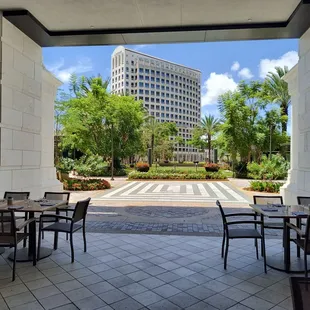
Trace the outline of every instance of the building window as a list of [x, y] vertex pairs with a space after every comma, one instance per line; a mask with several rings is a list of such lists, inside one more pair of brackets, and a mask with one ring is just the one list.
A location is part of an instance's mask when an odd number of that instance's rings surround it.
[[139, 73], [143, 73], [144, 71], [144, 69], [143, 68], [139, 68]]
[[145, 73], [148, 74], [149, 74], [149, 69], [145, 69]]
[[145, 90], [145, 94], [148, 95], [149, 95], [149, 90]]
[[145, 80], [149, 81], [149, 76], [145, 76]]
[[145, 83], [145, 88], [149, 88], [149, 83]]
[[154, 83], [155, 79], [154, 77], [153, 77], [151, 77], [151, 81], [153, 81]]
[[143, 75], [139, 75], [139, 79], [142, 80], [144, 79], [144, 76]]
[[160, 78], [156, 78], [156, 82], [159, 83], [160, 83]]
[[156, 84], [156, 89], [160, 89], [160, 85]]
[[134, 65], [134, 61], [131, 61], [131, 65]]
[[139, 87], [143, 87], [144, 85], [144, 83], [143, 82], [139, 82]]
[[144, 90], [143, 92], [143, 89], [139, 89], [139, 94], [143, 94]]

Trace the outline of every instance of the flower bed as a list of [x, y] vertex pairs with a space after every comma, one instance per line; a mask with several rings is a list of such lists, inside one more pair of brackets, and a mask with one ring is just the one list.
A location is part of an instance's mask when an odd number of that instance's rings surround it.
[[208, 163], [204, 165], [206, 171], [209, 172], [215, 172], [219, 171], [220, 167], [218, 164], [214, 163]]
[[69, 179], [63, 181], [63, 186], [65, 190], [82, 191], [102, 190], [111, 188], [111, 186], [109, 182], [103, 179]]
[[218, 180], [225, 180], [226, 176], [221, 172], [214, 172], [206, 173], [202, 172], [192, 173], [181, 172], [173, 173], [172, 172], [168, 173], [154, 172], [136, 172], [134, 171], [129, 174], [128, 179], [153, 179], [151, 180], [157, 179], [161, 180], [165, 179], [172, 180], [203, 180], [207, 179]]
[[284, 183], [280, 182], [261, 181], [251, 181], [250, 183], [250, 187], [248, 188], [246, 188], [246, 190], [263, 192], [274, 193], [279, 193], [281, 185], [282, 187]]
[[149, 171], [150, 168], [148, 163], [140, 162], [139, 161], [136, 165], [136, 170], [139, 172], [144, 172], [144, 173]]

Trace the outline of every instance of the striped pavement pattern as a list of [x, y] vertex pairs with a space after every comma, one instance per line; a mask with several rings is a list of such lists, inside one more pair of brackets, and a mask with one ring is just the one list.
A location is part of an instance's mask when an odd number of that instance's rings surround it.
[[213, 182], [162, 182], [164, 183], [148, 181], [140, 182], [142, 181], [133, 181], [135, 182], [130, 182], [116, 189], [109, 191], [100, 197], [96, 198], [96, 200], [124, 201], [175, 201], [201, 202], [213, 202], [218, 199], [227, 202], [239, 202], [246, 203], [249, 201], [238, 191], [225, 182], [221, 182], [217, 181]]

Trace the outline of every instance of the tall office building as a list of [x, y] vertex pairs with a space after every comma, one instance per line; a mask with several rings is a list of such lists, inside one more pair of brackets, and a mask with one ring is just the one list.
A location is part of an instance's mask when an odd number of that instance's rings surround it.
[[111, 82], [112, 92], [119, 94], [126, 94], [135, 96], [136, 100], [142, 100], [145, 108], [160, 122], [175, 122], [179, 130], [179, 134], [186, 143], [176, 146], [174, 154], [175, 160], [191, 161], [200, 160], [204, 160], [205, 156], [187, 143], [192, 137], [192, 129], [200, 122], [201, 114], [201, 71], [187, 67], [145, 54], [119, 46], [114, 50], [111, 60]]

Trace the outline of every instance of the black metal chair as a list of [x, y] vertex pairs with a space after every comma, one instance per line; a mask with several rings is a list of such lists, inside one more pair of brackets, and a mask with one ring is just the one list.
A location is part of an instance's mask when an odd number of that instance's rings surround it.
[[[226, 271], [227, 265], [227, 261], [229, 245], [229, 239], [255, 239], [256, 255], [257, 259], [259, 258], [258, 251], [258, 244], [257, 240], [260, 239], [262, 244], [262, 255], [264, 258], [264, 270], [267, 274], [266, 261], [266, 256], [264, 230], [262, 226], [264, 222], [256, 220], [256, 214], [252, 212], [248, 212], [236, 213], [225, 214], [220, 202], [217, 199], [216, 203], [219, 208], [222, 217], [223, 225], [223, 231], [222, 252], [221, 254], [224, 259], [224, 268]], [[240, 216], [249, 216], [254, 218], [254, 220], [231, 221], [227, 221], [227, 217], [238, 217]], [[233, 225], [243, 225], [245, 224], [254, 224], [254, 228], [232, 228]], [[262, 228], [260, 233], [257, 229], [257, 225], [261, 225]], [[225, 249], [225, 256], [224, 253], [224, 247]]]
[[[31, 192], [24, 192], [6, 191], [4, 194], [4, 199], [8, 199], [10, 197], [14, 199], [15, 200], [25, 200], [29, 199], [30, 193]], [[16, 216], [15, 219], [22, 219], [26, 221], [27, 219], [27, 213], [24, 213], [23, 216]], [[26, 239], [24, 239], [23, 243], [23, 247], [26, 247]], [[27, 233], [27, 226], [25, 226], [24, 231], [24, 233]], [[14, 211], [20, 213], [22, 212]]]
[[[27, 239], [29, 237], [33, 238], [32, 241], [33, 246], [36, 244], [36, 240], [35, 225], [33, 225], [33, 231], [30, 233], [19, 233], [21, 230], [34, 221], [34, 219], [30, 219], [18, 225], [16, 223], [15, 213], [14, 210], [0, 210], [0, 246], [7, 247], [14, 247], [13, 271], [12, 280], [13, 281], [15, 280], [16, 258], [17, 244], [22, 241]], [[36, 264], [35, 246], [33, 252], [33, 265], [37, 265]]]
[[[45, 231], [50, 231], [56, 233], [62, 232], [70, 235], [71, 258], [72, 264], [74, 261], [73, 234], [73, 233], [83, 228], [84, 253], [87, 251], [86, 242], [86, 230], [85, 223], [86, 219], [87, 211], [91, 198], [85, 199], [87, 200], [78, 201], [74, 209], [57, 209], [60, 211], [73, 211], [73, 217], [64, 216], [56, 214], [57, 215], [49, 214], [42, 214], [40, 217], [39, 229], [38, 252], [38, 261], [40, 258], [41, 232]], [[45, 222], [45, 218], [49, 220], [54, 219], [54, 223], [50, 225], [43, 227], [43, 223]], [[69, 222], [61, 222], [58, 220], [66, 220]]]
[[290, 239], [290, 241], [292, 241], [296, 244], [298, 248], [303, 250], [304, 252], [304, 261], [305, 273], [305, 277], [308, 278], [308, 271], [307, 256], [310, 255], [310, 235], [309, 237], [310, 231], [310, 216], [308, 216], [306, 224], [306, 228], [304, 232], [297, 226], [291, 223], [287, 223], [286, 226], [287, 232], [285, 233], [289, 235], [287, 236], [290, 236], [290, 231], [291, 229], [296, 232], [298, 238], [294, 239]]
[[[69, 203], [70, 196], [70, 192], [45, 192], [44, 195], [44, 199], [51, 200], [61, 200], [66, 201], [66, 205], [70, 204]], [[47, 220], [43, 222], [46, 223], [54, 222], [54, 220]], [[66, 216], [68, 216], [68, 211], [67, 209], [65, 210]], [[44, 231], [42, 231], [42, 239], [44, 239]], [[68, 240], [68, 232], [66, 235], [66, 240]], [[37, 221], [39, 222], [39, 218]]]

